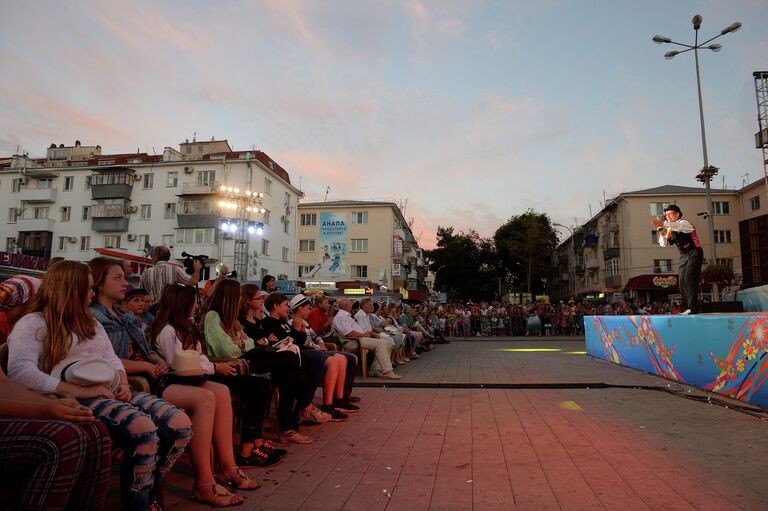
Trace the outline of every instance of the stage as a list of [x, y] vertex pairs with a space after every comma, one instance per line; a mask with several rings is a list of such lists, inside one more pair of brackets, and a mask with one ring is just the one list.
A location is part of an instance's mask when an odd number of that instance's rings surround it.
[[587, 353], [592, 356], [657, 375], [673, 381], [684, 383], [768, 409], [768, 313], [758, 313], [730, 313], [690, 315], [588, 316], [584, 318]]

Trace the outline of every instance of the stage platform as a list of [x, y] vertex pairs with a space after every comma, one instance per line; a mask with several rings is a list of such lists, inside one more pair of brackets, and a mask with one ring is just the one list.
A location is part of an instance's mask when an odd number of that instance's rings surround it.
[[584, 318], [585, 326], [586, 350], [589, 355], [724, 395], [768, 409], [768, 313], [723, 313], [719, 314], [634, 316], [589, 316]]

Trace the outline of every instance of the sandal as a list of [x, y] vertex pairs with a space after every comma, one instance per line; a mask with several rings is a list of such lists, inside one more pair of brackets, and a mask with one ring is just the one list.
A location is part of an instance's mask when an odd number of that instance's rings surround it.
[[[198, 485], [194, 485], [192, 499], [197, 502], [210, 505], [214, 507], [230, 507], [239, 505], [244, 502], [244, 498], [238, 496], [228, 491], [227, 489], [220, 485], [215, 483], [207, 483], [209, 484]], [[199, 489], [208, 486], [213, 486], [213, 495], [204, 497], [199, 494]]]
[[247, 490], [249, 491], [258, 489], [260, 485], [246, 476], [241, 470], [237, 469], [237, 475], [232, 479], [228, 480], [224, 480], [219, 476], [216, 477], [221, 483], [230, 488], [241, 490]]

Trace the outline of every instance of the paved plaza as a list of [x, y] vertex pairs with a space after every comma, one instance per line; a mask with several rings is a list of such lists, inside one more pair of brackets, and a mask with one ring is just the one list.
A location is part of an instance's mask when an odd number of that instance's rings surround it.
[[[520, 338], [501, 340], [456, 340], [397, 370], [405, 377], [393, 384], [371, 377], [354, 392], [363, 398], [362, 410], [345, 422], [303, 428], [317, 440], [308, 446], [289, 446], [290, 453], [283, 462], [267, 470], [247, 470], [248, 475], [260, 482], [262, 488], [248, 493], [243, 509], [288, 510], [551, 510], [638, 509], [691, 510], [768, 509], [768, 426], [759, 411], [732, 407], [735, 403], [708, 404], [706, 393], [585, 356], [583, 338]], [[166, 509], [205, 509], [190, 500], [191, 470], [185, 456], [176, 466], [165, 484]]]

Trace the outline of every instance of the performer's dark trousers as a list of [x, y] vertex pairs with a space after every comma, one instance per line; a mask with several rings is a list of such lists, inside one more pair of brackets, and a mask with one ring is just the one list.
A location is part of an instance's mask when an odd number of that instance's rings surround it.
[[681, 252], [679, 262], [679, 284], [682, 297], [682, 306], [683, 310], [688, 309], [693, 313], [698, 312], [698, 305], [699, 283], [703, 258], [703, 252], [702, 248], [698, 247], [686, 252]]

